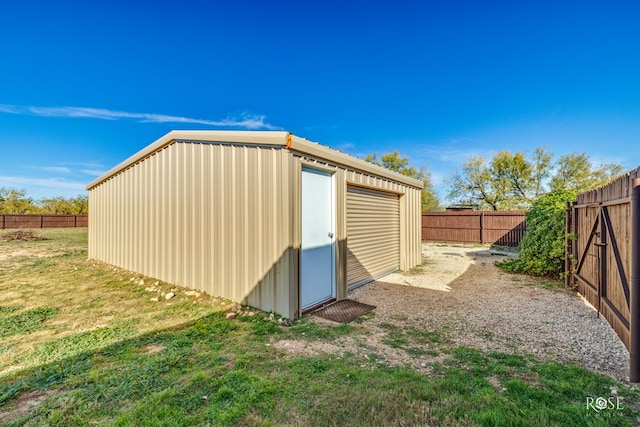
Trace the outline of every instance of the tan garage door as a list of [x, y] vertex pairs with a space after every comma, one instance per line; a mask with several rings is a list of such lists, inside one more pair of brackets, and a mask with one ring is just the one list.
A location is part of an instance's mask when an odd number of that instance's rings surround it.
[[371, 190], [353, 186], [347, 186], [347, 281], [348, 287], [352, 288], [370, 281], [399, 268], [399, 195]]

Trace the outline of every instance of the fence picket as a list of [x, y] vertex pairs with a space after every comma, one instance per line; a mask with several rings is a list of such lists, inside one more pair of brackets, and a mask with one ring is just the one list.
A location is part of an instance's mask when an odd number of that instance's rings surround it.
[[635, 198], [640, 199], [640, 194], [633, 194], [634, 188], [640, 186], [640, 181], [635, 180], [640, 174], [640, 167], [602, 187], [580, 194], [572, 208], [567, 210], [567, 224], [571, 224], [570, 234], [576, 239], [569, 243], [570, 235], [567, 236], [567, 253], [572, 255], [572, 266], [567, 284], [571, 287], [575, 287], [604, 317], [630, 352], [630, 381], [640, 382], [640, 281], [638, 276], [640, 269], [640, 224], [640, 208], [632, 203], [640, 204]]
[[0, 214], [0, 229], [27, 228], [63, 228], [84, 227], [88, 227], [88, 215], [65, 215], [43, 214]]
[[526, 230], [525, 211], [464, 211], [426, 212], [422, 213], [422, 241], [435, 241], [465, 243], [496, 244], [506, 246], [518, 246]]

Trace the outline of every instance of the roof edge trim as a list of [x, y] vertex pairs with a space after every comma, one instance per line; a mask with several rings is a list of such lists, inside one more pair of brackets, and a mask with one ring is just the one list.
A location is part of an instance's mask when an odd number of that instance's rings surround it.
[[198, 141], [214, 143], [231, 143], [265, 145], [278, 146], [309, 155], [367, 173], [378, 176], [416, 188], [420, 189], [424, 188], [424, 183], [420, 180], [409, 177], [347, 154], [297, 136], [285, 131], [207, 131], [185, 130], [174, 130], [163, 136], [117, 165], [87, 185], [86, 189], [90, 190], [108, 179], [176, 141]]
[[176, 141], [185, 140], [219, 143], [243, 143], [264, 145], [283, 146], [287, 146], [287, 137], [290, 133], [283, 131], [206, 131], [184, 130], [175, 130], [166, 134], [152, 143], [112, 168], [102, 175], [88, 184], [86, 189], [90, 190], [115, 175]]
[[424, 182], [420, 180], [406, 176], [396, 172], [366, 161], [342, 152], [302, 138], [293, 135], [291, 141], [290, 149], [306, 154], [349, 167], [356, 170], [379, 176], [395, 181], [400, 182], [406, 185], [420, 189], [424, 189]]

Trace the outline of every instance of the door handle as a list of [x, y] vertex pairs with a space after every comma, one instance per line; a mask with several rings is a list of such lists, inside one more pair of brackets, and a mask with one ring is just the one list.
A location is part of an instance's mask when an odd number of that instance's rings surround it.
[[329, 232], [328, 235], [329, 238], [333, 238], [334, 234], [331, 232]]

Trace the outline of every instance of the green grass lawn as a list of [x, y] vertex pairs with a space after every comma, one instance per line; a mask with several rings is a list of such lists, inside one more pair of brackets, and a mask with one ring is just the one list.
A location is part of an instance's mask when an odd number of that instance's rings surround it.
[[[403, 327], [381, 323], [384, 345], [407, 351], [414, 358], [430, 356], [428, 375], [405, 367], [390, 367], [374, 356], [363, 360], [347, 353], [293, 357], [271, 345], [278, 340], [333, 340], [337, 337], [364, 334], [364, 328], [314, 323], [303, 319], [286, 328], [260, 314], [227, 320], [224, 313], [233, 303], [220, 298], [184, 294], [186, 290], [86, 259], [86, 229], [38, 230], [49, 241], [0, 241], [0, 425], [27, 425], [216, 426], [220, 425], [291, 426], [479, 425], [490, 426], [612, 426], [637, 425], [640, 414], [638, 389], [576, 366], [540, 359], [530, 354], [505, 354], [455, 346], [446, 337], [451, 331], [422, 330], [415, 325]], [[587, 407], [587, 398], [620, 398], [621, 409], [596, 409]], [[360, 321], [377, 324], [374, 312]], [[162, 294], [173, 291], [177, 296], [166, 301]]]

